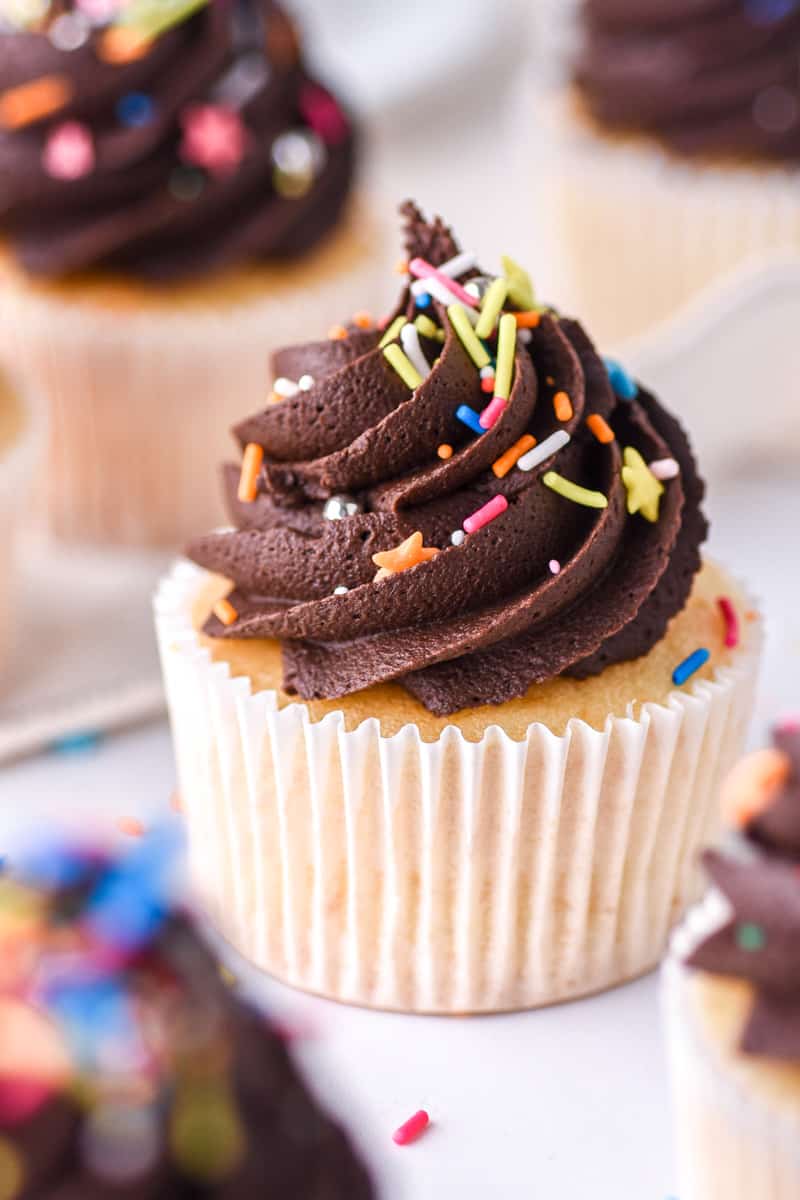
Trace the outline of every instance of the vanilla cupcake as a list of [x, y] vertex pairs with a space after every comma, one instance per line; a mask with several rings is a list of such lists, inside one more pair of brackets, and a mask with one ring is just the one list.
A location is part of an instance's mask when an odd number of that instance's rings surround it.
[[584, 31], [575, 66], [575, 87], [537, 105], [553, 156], [537, 176], [553, 248], [553, 281], [609, 344], [617, 344], [665, 320], [707, 286], [742, 265], [778, 254], [800, 252], [800, 85], [796, 66], [800, 49], [800, 10], [795, 3], [770, 3], [757, 0], [584, 0]]
[[0, 4], [0, 344], [42, 389], [50, 404], [51, 426], [48, 465], [39, 500], [48, 529], [65, 538], [109, 543], [174, 544], [200, 523], [218, 520], [216, 500], [201, 483], [225, 449], [225, 429], [245, 395], [260, 403], [271, 352], [302, 326], [324, 337], [326, 316], [335, 306], [347, 314], [370, 308], [376, 237], [367, 207], [351, 197], [356, 142], [351, 121], [335, 98], [306, 73], [293, 26], [273, 0], [211, 3], [207, 0], [17, 3]]
[[665, 970], [665, 1004], [669, 1025], [676, 1122], [682, 1177], [681, 1196], [688, 1200], [791, 1200], [800, 1194], [800, 720], [779, 725], [774, 735], [775, 747], [746, 758], [732, 775], [728, 787], [728, 811], [745, 836], [735, 854], [709, 853], [705, 861], [715, 889], [675, 936], [673, 956]]
[[242, 421], [235, 431], [244, 455], [224, 473], [234, 529], [198, 538], [158, 592], [156, 613], [195, 881], [224, 934], [252, 961], [292, 983], [339, 999], [390, 1008], [437, 1012], [502, 1010], [538, 1005], [608, 987], [652, 968], [694, 888], [694, 855], [714, 833], [718, 777], [742, 743], [758, 656], [759, 622], [740, 589], [717, 565], [701, 563], [703, 488], [683, 429], [619, 364], [604, 364], [580, 324], [533, 308], [529, 278], [511, 259], [500, 276], [484, 276], [439, 220], [429, 225], [411, 203], [404, 207], [411, 281], [383, 335], [352, 327], [347, 338], [279, 352], [276, 372], [314, 377], [313, 387]]

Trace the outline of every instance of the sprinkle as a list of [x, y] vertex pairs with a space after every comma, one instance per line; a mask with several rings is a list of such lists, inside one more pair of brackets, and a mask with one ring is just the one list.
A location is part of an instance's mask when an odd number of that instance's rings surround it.
[[481, 391], [488, 395], [494, 395], [494, 377], [492, 376], [481, 380]]
[[145, 126], [153, 120], [155, 113], [155, 106], [150, 96], [141, 92], [131, 92], [122, 96], [117, 103], [116, 108], [117, 117], [121, 124], [133, 128], [137, 128]]
[[453, 303], [448, 307], [447, 312], [452, 325], [469, 356], [479, 369], [490, 365], [491, 361], [489, 354], [478, 338], [468, 318], [465, 308], [460, 303]]
[[250, 503], [256, 500], [258, 486], [258, 476], [262, 466], [264, 457], [264, 451], [262, 446], [256, 443], [250, 443], [246, 446], [243, 456], [241, 471], [237, 495], [240, 503]]
[[675, 686], [681, 686], [709, 660], [710, 656], [709, 650], [705, 648], [700, 648], [691, 654], [676, 667], [672, 675], [672, 681]]
[[228, 599], [220, 599], [213, 607], [213, 613], [223, 625], [228, 626], [232, 625], [238, 618], [238, 613]]
[[453, 447], [449, 444], [443, 443], [437, 447], [437, 454], [440, 459], [445, 460], [449, 460], [453, 455]]
[[495, 390], [495, 395], [508, 401], [510, 395], [516, 348], [516, 324], [512, 314], [506, 313], [500, 319], [499, 326]]
[[640, 512], [643, 517], [652, 523], [658, 521], [660, 498], [664, 491], [664, 487], [650, 471], [639, 452], [631, 447], [625, 447], [623, 454], [624, 464], [621, 471], [622, 480], [627, 492], [627, 512], [632, 515]]
[[737, 946], [741, 949], [748, 952], [758, 952], [764, 949], [767, 943], [767, 938], [765, 930], [761, 925], [751, 922], [744, 922], [737, 925], [735, 935]]
[[508, 288], [508, 295], [514, 305], [523, 310], [530, 310], [534, 308], [536, 301], [530, 275], [518, 264], [508, 256], [503, 255], [501, 261]]
[[618, 361], [605, 357], [604, 362], [613, 390], [620, 399], [628, 401], [635, 399], [638, 393], [638, 386], [629, 373]]
[[431, 368], [422, 350], [419, 339], [419, 333], [414, 324], [405, 324], [401, 331], [400, 339], [402, 347], [407, 357], [423, 380], [430, 374]]
[[[474, 252], [463, 252], [439, 265], [437, 269], [441, 274], [450, 278], [456, 278], [474, 268], [477, 257]], [[418, 279], [411, 283], [411, 293], [416, 296], [428, 289], [424, 279]], [[410, 265], [406, 260], [405, 265], [406, 272], [410, 271]]]
[[184, 136], [180, 146], [180, 153], [183, 160], [191, 165], [201, 167], [213, 174], [223, 176], [231, 173], [238, 167], [244, 157], [248, 136], [239, 113], [228, 106], [219, 104], [194, 104], [186, 108], [179, 117]]
[[407, 258], [401, 258], [395, 263], [394, 272], [400, 275], [408, 275], [409, 271], [409, 263]]
[[725, 624], [725, 634], [724, 645], [729, 648], [734, 648], [739, 644], [740, 638], [739, 623], [737, 613], [733, 603], [729, 597], [723, 596], [718, 598], [718, 605], [721, 611]]
[[482, 528], [507, 510], [508, 502], [505, 496], [498, 494], [470, 516], [463, 521], [463, 528], [466, 533], [471, 534]]
[[507, 406], [507, 401], [498, 396], [494, 396], [489, 404], [480, 415], [479, 421], [482, 428], [487, 430], [493, 427], [496, 422], [501, 417]]
[[605, 420], [600, 414], [592, 413], [586, 419], [586, 424], [597, 440], [602, 444], [608, 444], [614, 441], [615, 436], [613, 431]]
[[371, 314], [363, 310], [360, 310], [353, 315], [353, 322], [357, 328], [364, 330], [368, 330], [373, 328], [374, 322]]
[[590, 508], [605, 509], [608, 505], [608, 501], [605, 495], [582, 487], [552, 471], [547, 471], [541, 479], [546, 486], [560, 495], [576, 503]]
[[103, 740], [103, 732], [99, 730], [84, 730], [63, 736], [51, 743], [50, 749], [55, 753], [66, 754], [84, 753], [89, 750], [96, 748]]
[[313, 376], [309, 374], [303, 374], [298, 381], [298, 387], [300, 391], [309, 391], [314, 385], [315, 380]]
[[466, 536], [463, 530], [457, 530], [450, 534], [450, 542], [455, 546], [459, 546], [463, 544]]
[[424, 562], [429, 561], [438, 555], [438, 549], [425, 547], [423, 543], [423, 535], [418, 530], [392, 550], [377, 553], [372, 556], [372, 562], [386, 573], [393, 574], [398, 573]]
[[504, 478], [527, 451], [533, 448], [536, 444], [536, 440], [531, 434], [525, 434], [520, 439], [495, 461], [492, 467], [493, 472], [497, 478]]
[[49, 134], [45, 143], [42, 160], [44, 168], [51, 177], [63, 180], [73, 181], [90, 174], [95, 164], [95, 150], [91, 131], [82, 122], [70, 121], [58, 125]]
[[505, 279], [499, 278], [494, 280], [484, 296], [479, 319], [474, 331], [478, 337], [484, 339], [490, 337], [494, 331], [508, 294], [508, 286]]
[[421, 1109], [400, 1126], [392, 1135], [392, 1141], [400, 1147], [414, 1142], [424, 1131], [428, 1127], [430, 1120], [428, 1113]]
[[530, 330], [536, 328], [540, 324], [541, 318], [541, 313], [535, 310], [521, 312], [515, 312], [513, 315], [517, 324], [518, 329], [523, 329]]
[[326, 89], [315, 83], [306, 83], [301, 90], [298, 102], [298, 106], [305, 123], [328, 145], [339, 145], [348, 137], [349, 125], [337, 101]]
[[480, 422], [480, 415], [474, 409], [469, 406], [462, 404], [456, 409], [455, 416], [459, 420], [478, 435], [482, 435], [485, 431]]
[[102, 61], [115, 65], [122, 65], [140, 59], [148, 53], [153, 43], [153, 39], [142, 31], [132, 28], [115, 25], [104, 32], [95, 46], [96, 53]]
[[517, 344], [518, 347], [523, 347], [529, 345], [533, 337], [531, 330], [527, 329], [519, 329], [516, 336]]
[[659, 460], [654, 460], [648, 464], [649, 469], [656, 479], [663, 481], [667, 481], [678, 476], [680, 472], [680, 468], [678, 462], [673, 458], [667, 458]]
[[300, 389], [298, 384], [291, 380], [285, 377], [278, 377], [273, 384], [273, 390], [280, 396], [286, 398], [297, 395]]
[[144, 823], [139, 818], [132, 816], [120, 816], [117, 821], [117, 826], [120, 832], [127, 836], [139, 838], [143, 836], [146, 830]]
[[565, 430], [559, 430], [550, 436], [518, 460], [517, 466], [524, 471], [530, 471], [568, 444], [571, 439], [569, 433]]
[[495, 367], [490, 363], [480, 369], [479, 374], [482, 379], [490, 378], [493, 380], [495, 376]]
[[418, 314], [415, 319], [414, 324], [420, 334], [432, 340], [443, 342], [445, 337], [444, 331], [437, 326], [432, 319], [422, 314]]
[[548, 567], [550, 571], [553, 575], [559, 574], [561, 570], [561, 566], [558, 560], [552, 559], [549, 562]]
[[87, 17], [81, 12], [64, 12], [53, 21], [48, 30], [48, 36], [51, 43], [58, 50], [68, 53], [76, 51], [86, 44], [91, 34], [91, 24]]
[[477, 307], [478, 301], [467, 292], [462, 286], [439, 269], [434, 267], [424, 259], [417, 257], [410, 261], [409, 268], [412, 274], [425, 280], [426, 289], [432, 292], [431, 281], [437, 283], [454, 297], [469, 307]]
[[73, 90], [72, 85], [66, 76], [56, 75], [46, 75], [3, 92], [0, 96], [0, 126], [10, 129], [17, 129], [51, 115], [64, 107], [71, 98]]
[[406, 319], [404, 315], [400, 315], [394, 319], [385, 331], [378, 345], [381, 349], [397, 339], [402, 329], [406, 323]]
[[338, 324], [330, 327], [327, 336], [329, 340], [343, 340], [347, 338], [348, 334], [347, 329], [342, 325]]
[[417, 369], [400, 347], [395, 342], [383, 348], [383, 355], [403, 381], [413, 391], [423, 383], [423, 378]]
[[776, 797], [784, 789], [792, 769], [791, 760], [786, 754], [773, 747], [768, 747], [750, 754], [736, 764], [723, 783], [722, 792], [722, 807], [726, 822], [735, 829], [744, 829], [772, 804]]
[[175, 790], [171, 795], [170, 800], [170, 808], [175, 812], [180, 814], [183, 810], [183, 802], [179, 791]]
[[553, 406], [557, 419], [563, 422], [569, 421], [573, 417], [574, 413], [573, 407], [570, 399], [567, 393], [563, 391], [558, 391], [553, 398]]
[[342, 595], [347, 593], [349, 589], [344, 585], [338, 585], [334, 590], [333, 595]]
[[[416, 298], [416, 306], [419, 308], [428, 308], [431, 303], [431, 296], [427, 291], [419, 294]], [[447, 303], [450, 298], [448, 294], [444, 298], [443, 303]]]

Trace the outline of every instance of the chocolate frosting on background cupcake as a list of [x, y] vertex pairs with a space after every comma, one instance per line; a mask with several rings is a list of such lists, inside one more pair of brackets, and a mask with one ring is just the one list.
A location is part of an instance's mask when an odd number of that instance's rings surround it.
[[[239, 467], [226, 467], [225, 481], [236, 531], [199, 537], [188, 549], [194, 561], [233, 580], [226, 621], [212, 615], [204, 628], [212, 637], [277, 637], [283, 644], [285, 689], [304, 698], [336, 698], [382, 681], [397, 680], [436, 715], [521, 696], [531, 685], [565, 673], [583, 677], [648, 652], [689, 597], [707, 527], [700, 508], [703, 490], [685, 434], [658, 402], [615, 367], [604, 364], [579, 324], [531, 307], [530, 283], [520, 268], [508, 263], [506, 311], [525, 311], [513, 348], [513, 384], [499, 415], [485, 432], [477, 423], [491, 396], [491, 365], [480, 374], [444, 302], [406, 289], [386, 334], [352, 325], [345, 337], [278, 352], [275, 372], [304, 380], [304, 387], [236, 427], [236, 438], [264, 458], [253, 498], [238, 500]], [[427, 224], [413, 204], [405, 205], [408, 256], [441, 267], [460, 251], [442, 222]], [[417, 379], [404, 380], [386, 356], [403, 344], [422, 367]], [[459, 273], [460, 281], [483, 295], [491, 282], [472, 267]], [[670, 482], [659, 484], [647, 464], [666, 460], [672, 468]], [[487, 360], [499, 354], [497, 328], [482, 343]]]
[[0, 5], [0, 227], [29, 271], [51, 276], [102, 266], [170, 280], [241, 262], [298, 255], [313, 246], [336, 224], [352, 183], [354, 152], [353, 127], [335, 99], [306, 74], [295, 31], [281, 8], [270, 0], [56, 0], [43, 6], [18, 4]]
[[800, 49], [800, 7], [795, 0], [584, 0], [585, 32], [583, 51], [576, 68], [578, 86], [592, 114], [605, 126], [654, 134], [672, 147], [684, 153], [796, 160], [800, 158], [800, 79], [797, 66]]

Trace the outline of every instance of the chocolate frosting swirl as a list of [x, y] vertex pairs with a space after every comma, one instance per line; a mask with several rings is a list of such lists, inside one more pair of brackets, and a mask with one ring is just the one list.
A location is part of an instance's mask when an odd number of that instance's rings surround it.
[[[757, 849], [756, 856], [743, 861], [710, 851], [704, 859], [711, 878], [729, 902], [733, 913], [721, 928], [714, 931], [688, 958], [689, 966], [747, 981], [753, 985], [756, 998], [740, 1044], [746, 1053], [800, 1062], [800, 722], [790, 722], [774, 730], [774, 743], [783, 764], [782, 780], [777, 788], [760, 781], [760, 755], [742, 765], [752, 778], [752, 790], [763, 794], [753, 796], [754, 808], [744, 826], [744, 834]], [[774, 777], [774, 760], [769, 765]]]
[[800, 159], [800, 81], [797, 64], [800, 47], [800, 7], [793, 0], [777, 4], [769, 0], [584, 0], [585, 29], [584, 46], [575, 71], [579, 88], [593, 116], [607, 127], [654, 134], [680, 153]]
[[[333, 97], [309, 78], [299, 53], [295, 32], [281, 8], [270, 0], [208, 0], [129, 57], [103, 49], [114, 26], [91, 25], [74, 3], [54, 3], [37, 29], [0, 28], [0, 224], [26, 269], [52, 277], [98, 266], [161, 279], [177, 279], [243, 262], [297, 256], [312, 247], [337, 223], [352, 182], [355, 138], [350, 123]], [[35, 99], [44, 79], [45, 89], [55, 81], [67, 98], [38, 117]]]
[[[233, 580], [235, 620], [226, 626], [213, 614], [204, 629], [215, 638], [279, 638], [283, 643], [285, 689], [304, 698], [339, 697], [379, 682], [397, 679], [433, 713], [444, 715], [472, 705], [496, 704], [524, 694], [531, 685], [566, 672], [581, 677], [647, 652], [688, 599], [707, 526], [699, 507], [704, 492], [683, 430], [645, 390], [626, 402], [614, 393], [606, 367], [578, 323], [543, 313], [528, 342], [518, 341], [509, 403], [489, 430], [476, 438], [456, 417], [458, 406], [485, 407], [480, 377], [443, 305], [434, 300], [430, 308], [442, 329], [443, 342], [419, 336], [431, 372], [412, 393], [378, 347], [379, 332], [352, 328], [347, 338], [278, 352], [274, 368], [283, 375], [312, 374], [314, 385], [246, 420], [234, 430], [239, 443], [263, 446], [265, 455], [255, 502], [237, 501], [238, 468], [230, 464], [223, 475], [235, 530], [198, 538], [187, 551], [196, 562]], [[646, 462], [673, 458], [681, 471], [664, 486], [657, 521], [628, 514], [622, 472], [623, 448], [635, 448]], [[429, 226], [410, 203], [406, 207], [408, 253], [438, 265], [457, 254], [458, 246], [440, 220]], [[560, 429], [571, 435], [568, 444], [529, 471], [516, 467], [498, 478], [492, 465], [526, 433], [540, 443]], [[390, 550], [417, 532], [436, 557], [377, 580], [373, 554]], [[544, 486], [550, 471], [608, 498], [604, 508], [588, 508]], [[505, 511], [463, 540], [459, 532], [465, 519], [498, 496]], [[359, 511], [343, 520], [325, 520], [325, 498], [344, 493], [355, 498]], [[617, 437], [602, 445], [585, 422], [592, 413], [605, 419]], [[568, 395], [572, 415], [559, 421], [553, 403], [559, 392]], [[396, 311], [414, 318], [414, 296], [406, 290]], [[445, 461], [436, 456], [442, 443], [455, 450]]]

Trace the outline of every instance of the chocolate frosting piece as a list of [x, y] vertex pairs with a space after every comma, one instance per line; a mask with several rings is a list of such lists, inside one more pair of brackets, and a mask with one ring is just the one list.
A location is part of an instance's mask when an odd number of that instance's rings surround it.
[[712, 880], [730, 902], [732, 918], [703, 941], [687, 960], [692, 967], [748, 981], [755, 990], [755, 1001], [740, 1046], [746, 1052], [800, 1063], [800, 725], [789, 724], [777, 728], [774, 734], [775, 747], [787, 756], [787, 777], [784, 786], [748, 821], [744, 833], [757, 849], [756, 856], [744, 860], [726, 857], [718, 852], [708, 852], [704, 860]]
[[795, 4], [775, 4], [758, 0], [584, 0], [584, 45], [576, 66], [576, 81], [589, 110], [600, 123], [615, 130], [650, 133], [681, 153], [797, 161], [800, 157], [800, 78], [796, 67], [800, 50], [800, 8]]
[[[353, 180], [355, 138], [351, 122], [335, 99], [309, 76], [299, 52], [296, 34], [285, 13], [273, 0], [201, 0], [196, 5], [164, 0], [164, 9], [185, 10], [185, 17], [144, 42], [141, 52], [112, 51], [127, 19], [137, 31], [153, 27], [136, 21], [137, 2], [123, 4], [117, 15], [91, 20], [74, 0], [52, 0], [42, 20], [28, 27], [0, 22], [0, 225], [24, 266], [33, 273], [56, 277], [98, 266], [163, 280], [180, 279], [243, 262], [292, 258], [312, 248], [337, 224]], [[60, 91], [49, 104], [44, 101], [55, 80]]]
[[[528, 336], [518, 335], [508, 403], [488, 430], [478, 436], [456, 416], [466, 406], [479, 415], [490, 399], [445, 305], [435, 298], [418, 299], [407, 287], [395, 312], [413, 321], [420, 312], [442, 330], [438, 341], [424, 321], [418, 338], [426, 375], [412, 390], [386, 358], [377, 332], [358, 331], [355, 354], [343, 349], [349, 338], [278, 353], [276, 366], [313, 375], [313, 384], [241, 423], [234, 433], [243, 447], [254, 442], [265, 452], [254, 501], [238, 500], [239, 470], [230, 463], [223, 481], [235, 530], [197, 538], [188, 549], [194, 561], [233, 580], [235, 620], [227, 626], [213, 613], [204, 631], [219, 638], [279, 638], [284, 645], [284, 689], [303, 698], [336, 698], [384, 681], [398, 680], [431, 711], [442, 716], [472, 705], [499, 703], [524, 694], [531, 685], [567, 672], [582, 677], [647, 653], [685, 603], [700, 562], [699, 547], [706, 534], [701, 483], [686, 437], [677, 422], [643, 388], [633, 401], [618, 398], [606, 368], [580, 324], [543, 311]], [[664, 485], [656, 521], [630, 514], [622, 469], [625, 449], [635, 449], [645, 462], [674, 457], [679, 474]], [[440, 266], [460, 252], [453, 235], [440, 219], [428, 224], [411, 202], [403, 207], [409, 255]], [[556, 433], [562, 440], [542, 461], [496, 473], [492, 466], [524, 436], [540, 445]], [[429, 554], [410, 568], [377, 572], [374, 556], [393, 550], [417, 533]], [[601, 497], [599, 507], [589, 507], [546, 486], [552, 473]], [[498, 515], [464, 536], [463, 523], [490, 503]], [[601, 442], [586, 421], [600, 417], [616, 436]], [[341, 495], [349, 496], [356, 514], [333, 520], [341, 509]], [[498, 352], [494, 334], [484, 342], [493, 357]], [[474, 267], [459, 278], [469, 285]]]
[[[194, 924], [165, 885], [161, 832], [120, 858], [68, 844], [47, 847], [35, 863], [46, 866], [46, 878], [26, 875], [0, 883], [1, 945], [13, 952], [4, 958], [3, 982], [10, 992], [0, 1002], [26, 1014], [25, 1028], [41, 1035], [26, 1046], [32, 1066], [24, 1068], [0, 1054], [0, 1132], [5, 1150], [12, 1150], [20, 1170], [19, 1200], [144, 1200], [185, 1197], [249, 1200], [262, 1196], [370, 1200], [376, 1193], [346, 1134], [322, 1111], [296, 1070], [279, 1029], [239, 993], [235, 981], [224, 982], [219, 965]], [[44, 1083], [45, 1048], [55, 1040], [62, 1068]], [[13, 954], [16, 938], [26, 944], [26, 955]]]

